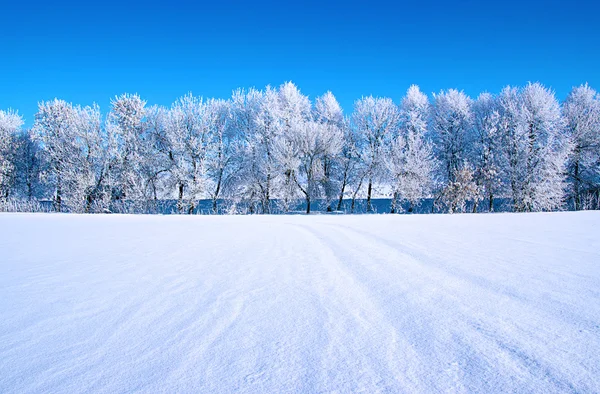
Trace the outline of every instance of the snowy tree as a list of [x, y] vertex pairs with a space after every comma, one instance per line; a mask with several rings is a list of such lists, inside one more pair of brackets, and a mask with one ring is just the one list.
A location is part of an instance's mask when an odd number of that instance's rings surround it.
[[[144, 126], [148, 147], [145, 160], [148, 171], [148, 180], [149, 194], [155, 209], [158, 209], [159, 201], [160, 198], [170, 199], [173, 198], [173, 190], [176, 190], [179, 183], [177, 177], [175, 155], [170, 127], [170, 114], [169, 109], [162, 106], [155, 105], [150, 107], [146, 108]], [[178, 201], [180, 210], [184, 209], [182, 201]]]
[[149, 178], [147, 162], [149, 143], [149, 137], [146, 131], [144, 122], [146, 113], [146, 102], [137, 95], [124, 94], [111, 100], [111, 110], [108, 115], [106, 128], [110, 140], [111, 158], [110, 170], [112, 194], [113, 201], [120, 204], [124, 204], [126, 200], [133, 203], [146, 202], [150, 196]]
[[324, 123], [310, 121], [305, 123], [296, 131], [294, 144], [297, 151], [298, 160], [297, 171], [292, 174], [294, 182], [296, 183], [305, 198], [306, 204], [306, 213], [309, 214], [311, 210], [311, 203], [318, 197], [325, 195], [326, 191], [323, 186], [325, 185], [326, 171], [323, 161], [335, 158], [342, 148], [342, 140], [343, 136], [341, 132], [338, 128], [330, 127]]
[[279, 87], [278, 94], [278, 112], [280, 128], [280, 132], [276, 139], [276, 154], [279, 177], [278, 188], [279, 204], [284, 211], [288, 211], [299, 197], [298, 190], [298, 185], [295, 180], [298, 176], [298, 168], [300, 164], [300, 148], [299, 143], [303, 136], [306, 128], [306, 123], [311, 120], [311, 104], [307, 96], [303, 95], [297, 87], [292, 82], [286, 82]]
[[223, 190], [233, 182], [234, 176], [234, 170], [233, 163], [236, 150], [236, 130], [233, 126], [231, 105], [231, 101], [211, 99], [207, 103], [208, 111], [212, 114], [213, 122], [211, 130], [211, 140], [207, 168], [207, 174], [211, 184], [210, 194], [212, 201], [212, 209], [215, 214], [217, 211], [217, 201], [223, 193]]
[[275, 151], [275, 144], [281, 133], [282, 128], [279, 113], [279, 100], [277, 91], [267, 86], [260, 100], [260, 105], [255, 118], [255, 131], [251, 137], [248, 148], [249, 159], [252, 163], [253, 172], [249, 174], [252, 191], [259, 198], [262, 213], [271, 213], [271, 200], [273, 196], [274, 185], [278, 179], [278, 164]]
[[564, 127], [559, 105], [551, 91], [537, 83], [528, 85], [521, 91], [515, 88], [505, 87], [498, 98], [500, 117], [500, 131], [503, 139], [505, 163], [504, 172], [510, 187], [514, 211], [532, 211], [557, 209], [563, 204], [565, 185], [564, 169], [566, 158], [569, 152], [569, 145], [562, 133]]
[[[600, 208], [599, 202], [600, 184], [600, 98], [596, 92], [586, 84], [572, 89], [563, 106], [563, 112], [566, 123], [566, 129], [573, 145], [573, 150], [568, 162], [568, 170], [570, 181], [572, 185], [572, 196], [574, 203], [574, 208], [577, 210], [595, 207], [596, 209]], [[591, 206], [585, 203], [589, 198], [597, 200]]]
[[[472, 130], [474, 134], [473, 139], [472, 159], [471, 160], [475, 167], [474, 175], [474, 181], [477, 186], [478, 196], [486, 199], [489, 213], [493, 211], [494, 197], [502, 192], [501, 163], [502, 151], [502, 142], [500, 132], [500, 114], [497, 101], [490, 93], [482, 93], [472, 104], [474, 126]], [[476, 200], [472, 211], [476, 212], [478, 199]]]
[[235, 204], [240, 201], [246, 201], [250, 213], [258, 212], [258, 208], [264, 206], [263, 192], [261, 188], [262, 182], [262, 158], [263, 146], [259, 137], [259, 116], [264, 96], [261, 91], [252, 88], [247, 91], [239, 89], [234, 91], [231, 100], [231, 128], [236, 137], [232, 149], [231, 193]]
[[107, 142], [102, 127], [100, 109], [95, 105], [90, 107], [75, 107], [75, 125], [77, 156], [77, 168], [73, 169], [74, 173], [79, 174], [71, 180], [67, 194], [71, 195], [72, 209], [79, 211], [90, 212], [95, 210], [99, 211], [108, 209], [110, 201], [110, 192], [107, 188], [109, 159]]
[[386, 145], [391, 141], [398, 127], [399, 113], [397, 106], [388, 98], [376, 98], [369, 96], [356, 101], [352, 121], [353, 125], [356, 129], [359, 141], [360, 156], [364, 166], [365, 177], [368, 181], [367, 192], [367, 212], [373, 212], [371, 201], [372, 191], [374, 182], [379, 181], [385, 169], [384, 164], [384, 153]]
[[[327, 92], [322, 96], [317, 98], [315, 103], [314, 112], [315, 120], [325, 126], [329, 135], [340, 136], [341, 141], [344, 127], [344, 118], [342, 109], [335, 97], [331, 92]], [[322, 159], [323, 169], [323, 176], [321, 180], [321, 185], [324, 191], [323, 195], [326, 203], [327, 211], [333, 211], [332, 205], [336, 197], [336, 193], [340, 187], [340, 184], [343, 180], [336, 177], [337, 173], [343, 173], [340, 154], [341, 148], [334, 151], [326, 152]]]
[[43, 197], [45, 191], [43, 183], [41, 182], [42, 162], [40, 149], [40, 144], [32, 138], [30, 131], [23, 131], [17, 135], [17, 142], [15, 167], [16, 175], [16, 194], [21, 198], [31, 201], [35, 198]]
[[565, 167], [570, 148], [568, 142], [564, 137], [564, 125], [559, 106], [553, 92], [538, 83], [530, 84], [522, 90], [522, 120], [526, 135], [526, 158], [523, 176], [524, 180], [521, 207], [527, 211], [553, 210], [562, 206], [565, 196]]
[[463, 202], [456, 201], [456, 196], [472, 197], [472, 193], [456, 193], [455, 188], [463, 187], [470, 191], [474, 189], [472, 177], [466, 176], [469, 166], [466, 148], [470, 129], [472, 125], [472, 101], [464, 92], [451, 89], [433, 96], [434, 100], [432, 119], [432, 125], [435, 136], [435, 142], [437, 154], [442, 170], [440, 177], [444, 187], [452, 190], [443, 190], [440, 196], [450, 212], [454, 212], [455, 207], [461, 208], [465, 206]]
[[46, 170], [43, 175], [46, 181], [52, 189], [54, 209], [60, 213], [63, 209], [63, 200], [66, 186], [73, 177], [73, 170], [76, 164], [74, 160], [79, 155], [77, 151], [75, 122], [76, 112], [72, 105], [62, 100], [56, 100], [40, 103], [35, 118], [33, 129], [36, 138], [42, 145], [44, 157], [47, 163]]
[[17, 176], [15, 162], [17, 159], [15, 150], [17, 142], [17, 134], [23, 124], [22, 118], [15, 111], [4, 111], [0, 110], [0, 199], [6, 199], [14, 186], [15, 180]]
[[510, 194], [512, 201], [514, 211], [520, 211], [524, 210], [523, 200], [524, 202], [523, 191], [524, 171], [527, 155], [526, 131], [523, 126], [521, 110], [522, 105], [519, 90], [516, 88], [507, 86], [503, 89], [498, 97], [498, 107], [500, 115], [500, 133], [503, 147], [502, 168], [502, 172], [503, 176], [510, 187]]
[[459, 212], [464, 212], [466, 208], [466, 201], [475, 199], [478, 193], [477, 186], [473, 179], [473, 171], [467, 166], [465, 165], [456, 171], [453, 180], [449, 182], [442, 191], [442, 195], [441, 197], [447, 206], [450, 213]]
[[338, 185], [338, 192], [336, 210], [340, 211], [342, 208], [343, 201], [347, 188], [354, 183], [354, 180], [358, 172], [357, 170], [360, 159], [357, 146], [357, 139], [353, 129], [350, 126], [350, 122], [348, 118], [344, 118], [341, 127], [342, 143], [340, 151], [336, 160], [336, 164], [334, 174], [336, 177], [336, 182]]
[[391, 176], [393, 191], [391, 206], [391, 213], [395, 213], [398, 209], [397, 204], [403, 201], [410, 202], [409, 212], [411, 212], [416, 204], [429, 193], [432, 185], [432, 174], [435, 167], [433, 156], [432, 146], [426, 141], [427, 125], [430, 108], [427, 96], [421, 92], [417, 85], [412, 85], [408, 90], [406, 95], [402, 101], [400, 109], [400, 125], [398, 137], [390, 144], [386, 162], [388, 170]]
[[173, 163], [171, 172], [176, 185], [179, 211], [183, 211], [185, 205], [188, 213], [193, 213], [198, 199], [207, 192], [209, 157], [214, 141], [214, 130], [217, 115], [212, 106], [201, 98], [190, 95], [183, 96], [173, 105], [169, 113], [169, 123], [167, 131], [172, 149], [169, 155]]
[[76, 107], [62, 100], [56, 99], [52, 101], [40, 103], [33, 130], [36, 137], [42, 144], [42, 151], [47, 162], [45, 176], [53, 191], [53, 200], [55, 209], [60, 212], [64, 209], [77, 212], [89, 212], [96, 207], [100, 209], [106, 207], [101, 202], [105, 196], [104, 186], [107, 173], [107, 149], [101, 128], [101, 118], [98, 106], [88, 107]]

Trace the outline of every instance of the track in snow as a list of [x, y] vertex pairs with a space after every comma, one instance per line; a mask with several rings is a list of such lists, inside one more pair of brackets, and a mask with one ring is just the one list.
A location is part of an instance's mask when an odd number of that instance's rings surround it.
[[25, 214], [0, 214], [0, 392], [332, 392], [599, 392], [600, 384], [600, 212], [577, 213], [468, 215], [258, 216], [213, 217]]

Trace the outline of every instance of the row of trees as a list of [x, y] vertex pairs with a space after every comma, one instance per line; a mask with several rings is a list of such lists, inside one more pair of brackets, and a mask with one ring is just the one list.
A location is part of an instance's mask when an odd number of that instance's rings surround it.
[[87, 212], [141, 210], [160, 201], [176, 199], [178, 212], [194, 213], [200, 199], [211, 199], [214, 212], [219, 201], [228, 201], [231, 208], [244, 207], [249, 213], [271, 213], [276, 200], [278, 210], [290, 210], [302, 199], [309, 213], [317, 200], [329, 211], [342, 209], [343, 199], [349, 200], [353, 212], [357, 198], [366, 198], [366, 211], [373, 211], [372, 199], [375, 194], [391, 196], [391, 213], [413, 208], [426, 198], [433, 198], [436, 207], [452, 212], [465, 212], [468, 201], [472, 210], [494, 210], [494, 200], [501, 197], [511, 202], [514, 211], [544, 211], [564, 208], [597, 209], [600, 190], [600, 96], [587, 85], [574, 88], [561, 106], [552, 91], [535, 82], [522, 88], [505, 87], [497, 96], [485, 93], [473, 100], [461, 91], [450, 89], [429, 98], [413, 85], [398, 105], [388, 98], [364, 97], [355, 102], [354, 111], [347, 117], [330, 91], [312, 102], [291, 82], [276, 88], [237, 90], [229, 100], [207, 99], [186, 94], [170, 107], [150, 106], [137, 95], [122, 95], [112, 100], [110, 111], [104, 118], [98, 106], [81, 107], [58, 99], [40, 103], [32, 129], [22, 130], [23, 121], [15, 111], [0, 111], [0, 200], [16, 199], [25, 200], [51, 199], [56, 211]]

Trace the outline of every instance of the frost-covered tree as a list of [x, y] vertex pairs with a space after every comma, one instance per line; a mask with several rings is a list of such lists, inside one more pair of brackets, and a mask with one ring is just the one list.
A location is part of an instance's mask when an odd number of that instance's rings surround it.
[[[497, 101], [490, 93], [482, 93], [473, 103], [472, 107], [474, 124], [472, 129], [473, 133], [472, 156], [471, 161], [475, 167], [474, 175], [474, 181], [477, 186], [478, 194], [479, 198], [486, 199], [489, 213], [493, 211], [494, 197], [503, 191], [501, 174], [502, 142], [500, 132], [500, 114]], [[477, 212], [478, 199], [476, 200], [472, 211]]]
[[529, 84], [521, 91], [515, 88], [505, 87], [498, 98], [500, 117], [500, 127], [504, 148], [504, 174], [509, 184], [514, 211], [535, 211], [556, 209], [562, 206], [565, 195], [565, 163], [571, 147], [564, 135], [564, 125], [559, 106], [553, 92], [539, 84]]
[[[178, 174], [175, 170], [174, 166], [176, 165], [170, 131], [170, 113], [169, 109], [162, 106], [155, 105], [146, 108], [144, 126], [148, 147], [145, 160], [148, 171], [148, 179], [149, 195], [155, 208], [158, 208], [160, 198], [169, 199], [173, 198], [174, 192], [177, 188], [178, 182], [175, 175]], [[183, 209], [180, 205], [178, 208]]]
[[36, 139], [41, 143], [43, 155], [46, 162], [44, 176], [45, 182], [51, 186], [54, 209], [60, 213], [63, 209], [63, 198], [70, 181], [74, 177], [73, 170], [76, 165], [75, 159], [78, 155], [76, 143], [76, 111], [72, 105], [62, 100], [55, 99], [51, 101], [39, 103], [38, 110], [35, 116], [33, 131]]
[[[317, 98], [314, 107], [314, 114], [315, 120], [325, 126], [329, 135], [342, 136], [344, 125], [344, 118], [342, 109], [335, 97], [331, 92], [327, 92], [322, 96]], [[341, 173], [343, 165], [339, 159], [340, 148], [334, 151], [326, 152], [322, 159], [323, 171], [323, 176], [321, 179], [321, 186], [323, 190], [323, 196], [325, 200], [327, 211], [332, 211], [334, 202], [337, 196], [336, 194], [340, 187], [341, 178], [335, 173]]]
[[110, 183], [112, 191], [112, 200], [122, 206], [126, 201], [137, 204], [148, 201], [151, 196], [151, 188], [149, 183], [150, 175], [147, 160], [149, 156], [150, 138], [145, 127], [146, 101], [142, 100], [139, 95], [124, 94], [111, 100], [111, 110], [108, 115], [106, 129], [109, 137], [111, 158], [110, 169]]
[[564, 201], [566, 184], [565, 173], [566, 160], [570, 150], [570, 146], [564, 136], [564, 124], [558, 103], [553, 92], [538, 83], [530, 84], [522, 90], [522, 119], [526, 137], [525, 144], [526, 157], [523, 178], [523, 200], [519, 203], [522, 210], [530, 211], [551, 210], [561, 207]]
[[295, 139], [294, 144], [297, 151], [298, 161], [297, 171], [292, 174], [294, 180], [304, 197], [306, 202], [306, 212], [308, 215], [311, 211], [311, 203], [317, 198], [326, 195], [325, 184], [324, 179], [327, 177], [323, 161], [327, 160], [331, 160], [337, 156], [342, 147], [342, 140], [343, 136], [339, 128], [330, 127], [326, 124], [312, 121], [309, 121], [304, 123], [300, 129], [295, 132]]
[[75, 107], [76, 114], [75, 119], [76, 146], [78, 155], [77, 160], [78, 169], [74, 169], [78, 174], [71, 182], [68, 193], [73, 201], [71, 205], [73, 210], [88, 212], [108, 209], [110, 202], [110, 192], [107, 187], [109, 162], [108, 145], [102, 126], [100, 110], [98, 105], [88, 107]]
[[352, 121], [353, 125], [356, 129], [359, 140], [360, 157], [363, 164], [364, 176], [368, 181], [367, 190], [367, 212], [373, 212], [371, 201], [373, 185], [382, 178], [385, 168], [385, 149], [392, 139], [398, 127], [399, 113], [397, 106], [388, 98], [377, 98], [371, 96], [364, 97], [356, 101]]
[[400, 108], [400, 126], [398, 135], [389, 147], [386, 163], [392, 180], [393, 194], [390, 213], [395, 213], [398, 209], [398, 203], [405, 201], [410, 203], [409, 212], [411, 212], [416, 204], [430, 192], [432, 185], [432, 177], [435, 166], [433, 156], [432, 145], [426, 140], [427, 126], [430, 108], [427, 96], [421, 92], [417, 85], [412, 85], [403, 99]]
[[566, 129], [573, 146], [573, 150], [568, 161], [568, 172], [572, 189], [571, 193], [575, 210], [594, 208], [600, 208], [598, 196], [600, 192], [600, 98], [597, 92], [586, 84], [572, 89], [563, 105], [563, 112], [566, 123]]
[[342, 145], [340, 154], [338, 156], [339, 169], [337, 173], [339, 177], [339, 193], [336, 210], [341, 211], [344, 197], [347, 190], [350, 190], [352, 198], [351, 203], [351, 211], [354, 212], [356, 197], [362, 185], [366, 172], [361, 171], [360, 153], [358, 147], [358, 138], [355, 129], [350, 126], [350, 120], [345, 117], [342, 126]]
[[466, 208], [466, 201], [475, 199], [478, 193], [477, 186], [473, 180], [473, 171], [469, 167], [465, 165], [456, 172], [452, 181], [448, 182], [442, 191], [441, 197], [448, 208], [450, 213], [459, 212], [464, 212]]
[[12, 110], [4, 111], [0, 110], [0, 199], [7, 199], [14, 186], [17, 176], [15, 163], [17, 159], [16, 153], [17, 141], [17, 134], [20, 130], [23, 123], [22, 117]]
[[171, 172], [176, 188], [178, 207], [181, 213], [185, 209], [188, 213], [193, 213], [199, 198], [207, 192], [209, 163], [211, 151], [214, 143], [214, 132], [217, 122], [216, 106], [198, 97], [189, 94], [178, 100], [170, 109], [167, 132], [171, 148], [169, 157], [172, 162]]
[[264, 208], [264, 194], [261, 188], [262, 182], [262, 161], [263, 145], [259, 136], [259, 116], [263, 103], [264, 93], [256, 89], [243, 90], [239, 89], [234, 91], [231, 100], [231, 128], [236, 137], [233, 147], [232, 158], [231, 198], [235, 204], [243, 200], [247, 205], [250, 213], [256, 213], [260, 208]]
[[267, 87], [260, 100], [260, 104], [254, 120], [255, 124], [255, 129], [250, 138], [247, 151], [248, 159], [252, 164], [252, 172], [248, 174], [252, 194], [260, 201], [261, 213], [271, 213], [271, 200], [273, 197], [275, 185], [279, 178], [279, 168], [275, 150], [275, 144], [281, 133], [282, 128], [281, 123], [281, 118], [279, 114], [280, 105], [277, 90]]
[[207, 167], [207, 173], [210, 183], [210, 188], [209, 193], [212, 200], [212, 209], [215, 214], [217, 211], [217, 202], [223, 193], [224, 189], [230, 187], [234, 180], [235, 169], [233, 165], [236, 151], [236, 130], [232, 122], [232, 116], [231, 101], [212, 99], [207, 102], [208, 111], [212, 114], [213, 122], [211, 130], [211, 141], [209, 147]]
[[523, 183], [524, 179], [523, 174], [527, 156], [527, 135], [523, 126], [521, 106], [522, 107], [520, 92], [517, 88], [507, 86], [502, 90], [497, 99], [498, 107], [500, 115], [500, 134], [503, 147], [502, 168], [502, 173], [505, 180], [509, 186], [509, 193], [511, 198], [514, 211], [522, 211], [524, 208], [523, 203], [524, 199], [523, 195], [524, 191]]
[[78, 212], [89, 212], [95, 209], [102, 209], [106, 207], [107, 201], [105, 186], [105, 182], [107, 175], [107, 147], [102, 133], [100, 112], [98, 106], [88, 107], [76, 107], [62, 100], [55, 100], [40, 103], [33, 129], [33, 133], [42, 146], [42, 152], [46, 161], [45, 170], [45, 179], [52, 189], [54, 207], [58, 211], [66, 210]]
[[280, 132], [277, 138], [275, 146], [279, 177], [278, 188], [279, 204], [284, 211], [288, 211], [299, 197], [298, 190], [297, 180], [300, 161], [300, 150], [299, 142], [302, 138], [306, 125], [311, 119], [311, 104], [307, 96], [303, 95], [297, 87], [292, 82], [286, 82], [279, 87], [278, 94], [278, 102], [279, 106], [278, 111], [280, 128]]
[[44, 186], [41, 180], [42, 164], [40, 148], [40, 144], [32, 138], [32, 134], [28, 130], [22, 132], [17, 135], [16, 159], [15, 163], [16, 181], [16, 193], [18, 197], [23, 198], [30, 202], [35, 198], [40, 198], [44, 196]]
[[463, 188], [467, 191], [476, 190], [471, 177], [465, 175], [469, 171], [468, 153], [466, 148], [468, 143], [469, 132], [472, 126], [472, 100], [464, 92], [453, 89], [435, 94], [432, 115], [432, 125], [435, 137], [435, 145], [441, 171], [440, 178], [443, 185], [440, 197], [442, 202], [446, 205], [450, 212], [454, 212], [456, 208], [463, 208], [465, 204], [456, 200], [457, 196], [462, 196], [466, 198], [472, 198], [476, 196], [472, 193], [457, 193], [456, 189]]

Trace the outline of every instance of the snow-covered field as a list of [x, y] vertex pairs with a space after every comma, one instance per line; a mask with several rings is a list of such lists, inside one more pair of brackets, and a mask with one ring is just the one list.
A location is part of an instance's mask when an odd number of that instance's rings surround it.
[[536, 214], [305, 216], [148, 216], [29, 214], [0, 214], [0, 393], [50, 392], [308, 392], [600, 392], [600, 212]]

